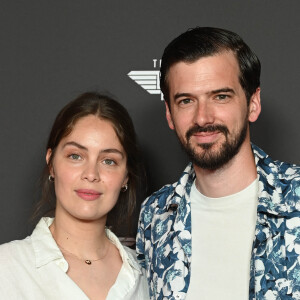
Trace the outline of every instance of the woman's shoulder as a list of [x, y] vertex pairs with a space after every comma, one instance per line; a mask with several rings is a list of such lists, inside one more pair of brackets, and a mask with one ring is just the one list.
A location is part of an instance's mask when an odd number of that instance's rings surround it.
[[23, 283], [28, 273], [34, 272], [35, 260], [35, 256], [32, 245], [31, 239], [32, 238], [28, 237], [22, 240], [16, 240], [0, 245], [0, 282], [1, 298], [7, 292], [10, 297], [12, 292], [16, 286]]
[[42, 218], [36, 226], [31, 235], [22, 240], [16, 240], [0, 245], [0, 259], [5, 261], [5, 257], [12, 256], [16, 258], [24, 258], [29, 259], [30, 257], [34, 258], [36, 252], [39, 252], [39, 249], [43, 247], [44, 244], [47, 244], [48, 240], [51, 239], [51, 234], [49, 230], [48, 225], [54, 220], [50, 218]]
[[0, 258], [2, 257], [1, 255], [5, 253], [6, 254], [10, 255], [14, 255], [18, 253], [21, 253], [25, 251], [28, 249], [32, 248], [31, 236], [27, 236], [25, 239], [19, 240], [14, 240], [0, 245]]
[[31, 238], [30, 236], [29, 236], [22, 240], [16, 240], [0, 245], [0, 264], [2, 269], [5, 265], [13, 264], [16, 262], [21, 262], [19, 261], [25, 260], [27, 261], [34, 257]]

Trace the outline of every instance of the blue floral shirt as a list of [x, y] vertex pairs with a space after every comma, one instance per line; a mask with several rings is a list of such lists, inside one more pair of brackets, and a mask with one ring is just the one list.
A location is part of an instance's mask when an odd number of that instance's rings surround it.
[[[272, 160], [269, 156], [256, 146], [252, 145], [259, 178], [259, 183], [257, 219], [252, 252], [249, 289], [249, 299], [266, 300], [289, 299], [300, 299], [300, 167], [282, 162]], [[145, 268], [150, 289], [151, 299], [167, 300], [178, 299], [185, 299], [190, 280], [191, 248], [191, 217], [190, 190], [195, 178], [195, 173], [191, 162], [184, 171], [178, 182], [165, 186], [144, 201], [141, 211], [137, 239], [137, 252], [141, 265]]]

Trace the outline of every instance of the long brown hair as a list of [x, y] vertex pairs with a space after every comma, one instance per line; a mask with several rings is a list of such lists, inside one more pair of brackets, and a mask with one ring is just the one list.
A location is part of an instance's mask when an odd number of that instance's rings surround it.
[[142, 172], [141, 162], [136, 140], [136, 136], [133, 123], [126, 109], [120, 103], [108, 96], [96, 93], [89, 92], [81, 95], [77, 98], [69, 103], [60, 111], [55, 120], [50, 133], [47, 144], [46, 149], [51, 149], [51, 156], [48, 162], [45, 166], [41, 179], [41, 196], [40, 200], [37, 204], [33, 215], [33, 219], [43, 216], [55, 216], [56, 203], [54, 185], [49, 179], [49, 168], [52, 164], [56, 151], [58, 145], [63, 138], [70, 134], [76, 122], [80, 119], [88, 115], [94, 115], [111, 123], [127, 156], [128, 186], [128, 191], [120, 193], [119, 198], [116, 205], [108, 215], [107, 221], [107, 225], [116, 228], [124, 221], [130, 226], [130, 220], [136, 204], [136, 193]]

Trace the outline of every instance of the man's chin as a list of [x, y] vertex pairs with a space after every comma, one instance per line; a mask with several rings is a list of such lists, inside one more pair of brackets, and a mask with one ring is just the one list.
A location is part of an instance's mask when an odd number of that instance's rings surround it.
[[212, 153], [217, 152], [222, 148], [222, 144], [219, 143], [221, 142], [213, 142], [211, 143], [198, 143], [195, 145], [188, 145], [189, 150], [190, 149], [196, 154], [201, 156], [206, 154], [203, 152], [207, 152]]
[[196, 145], [201, 148], [203, 150], [210, 150], [212, 147], [213, 149], [213, 147], [215, 143], [204, 143]]
[[202, 144], [198, 144], [197, 147], [191, 148], [187, 148], [185, 149], [192, 162], [199, 167], [205, 169], [210, 170], [214, 170], [222, 166], [224, 162], [223, 163], [224, 158], [222, 158], [222, 153], [220, 153], [220, 149], [222, 148], [222, 145], [217, 145], [217, 143], [204, 143]]

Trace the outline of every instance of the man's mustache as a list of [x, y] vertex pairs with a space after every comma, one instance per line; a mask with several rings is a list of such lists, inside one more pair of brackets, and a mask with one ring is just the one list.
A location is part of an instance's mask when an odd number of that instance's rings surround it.
[[186, 139], [189, 140], [191, 136], [195, 134], [195, 133], [208, 132], [214, 132], [218, 131], [224, 133], [224, 134], [226, 137], [229, 132], [229, 131], [227, 127], [223, 125], [219, 125], [218, 124], [214, 125], [209, 125], [204, 127], [197, 125], [194, 126], [189, 129], [186, 133]]

